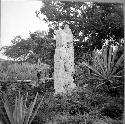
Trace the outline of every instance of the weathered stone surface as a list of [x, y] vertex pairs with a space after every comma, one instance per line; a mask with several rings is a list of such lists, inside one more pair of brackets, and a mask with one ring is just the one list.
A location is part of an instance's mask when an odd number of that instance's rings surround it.
[[73, 40], [73, 36], [71, 31], [68, 25], [66, 25], [64, 29], [65, 30], [61, 30], [57, 31], [56, 38], [56, 46], [54, 58], [54, 84], [55, 92], [57, 93], [62, 92], [66, 92], [66, 89], [63, 87], [67, 86], [68, 89], [71, 89], [75, 87], [75, 84], [73, 83], [74, 79], [73, 81], [74, 67], [74, 53]]

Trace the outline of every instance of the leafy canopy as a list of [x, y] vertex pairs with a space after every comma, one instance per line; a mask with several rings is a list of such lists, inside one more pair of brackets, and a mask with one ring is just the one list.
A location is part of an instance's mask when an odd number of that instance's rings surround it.
[[26, 39], [24, 39], [19, 36], [15, 37], [12, 41], [12, 45], [4, 48], [4, 54], [9, 57], [19, 61], [26, 61], [30, 62], [35, 63], [37, 62], [39, 58], [41, 58], [43, 63], [49, 64], [49, 65], [53, 66], [54, 64], [54, 59], [55, 45], [56, 41], [54, 40], [55, 34], [54, 32], [60, 28], [63, 28], [65, 24], [69, 24], [70, 27], [72, 31], [74, 38], [75, 60], [75, 61], [79, 61], [83, 56], [84, 54], [89, 52], [91, 53], [95, 48], [100, 49], [101, 49], [103, 44], [105, 41], [105, 39], [113, 39], [111, 43], [109, 44], [121, 44], [121, 39], [123, 39], [124, 35], [123, 13], [123, 5], [119, 3], [98, 3], [80, 2], [64, 1], [60, 1], [44, 0], [43, 5], [40, 11], [36, 11], [37, 16], [39, 16], [39, 14], [43, 14], [45, 18], [44, 19], [44, 20], [47, 24], [48, 22], [49, 30], [47, 34], [45, 31], [40, 32], [40, 31], [33, 32], [35, 33], [30, 33], [30, 36]]
[[43, 63], [45, 63], [51, 65], [52, 65], [54, 60], [53, 60], [55, 45], [55, 40], [49, 38], [49, 36], [45, 31], [39, 32], [41, 31], [37, 31], [33, 33], [30, 33], [30, 35], [27, 39], [23, 39], [23, 38], [19, 36], [15, 37], [12, 41], [12, 45], [10, 46], [8, 46], [4, 47], [4, 54], [9, 57], [14, 59], [16, 61], [21, 61], [25, 62], [24, 61], [32, 63], [37, 63], [39, 58], [41, 58]]
[[66, 23], [68, 23], [73, 33], [74, 38], [76, 42], [74, 43], [76, 47], [77, 50], [84, 50], [84, 52], [88, 51], [89, 50], [91, 51], [95, 49], [95, 48], [100, 49], [101, 49], [105, 39], [110, 39], [111, 37], [116, 41], [113, 43], [118, 43], [120, 38], [121, 40], [124, 36], [123, 15], [123, 5], [119, 3], [96, 3], [67, 1], [52, 1], [44, 0], [43, 2], [43, 6], [40, 10], [41, 14], [45, 15], [44, 19], [49, 25], [53, 30], [56, 30], [63, 27]]

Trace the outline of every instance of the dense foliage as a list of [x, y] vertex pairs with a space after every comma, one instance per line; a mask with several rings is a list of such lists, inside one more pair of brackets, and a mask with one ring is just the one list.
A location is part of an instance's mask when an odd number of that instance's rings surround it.
[[[44, 0], [43, 5], [39, 12], [36, 13], [38, 17], [40, 13], [44, 15], [44, 21], [48, 23], [49, 29], [48, 33], [44, 31], [37, 31], [33, 33], [30, 33], [28, 38], [24, 40], [21, 36], [16, 36], [12, 41], [12, 45], [4, 48], [4, 54], [9, 57], [17, 61], [15, 62], [0, 62], [0, 80], [4, 80], [0, 84], [0, 90], [3, 92], [0, 92], [0, 116], [4, 122], [8, 124], [8, 118], [2, 103], [3, 93], [6, 93], [10, 103], [10, 104], [13, 109], [15, 98], [18, 94], [19, 89], [21, 93], [24, 97], [28, 91], [29, 96], [27, 100], [27, 104], [32, 102], [37, 92], [41, 95], [37, 101], [39, 104], [40, 98], [44, 96], [44, 100], [36, 116], [31, 124], [42, 124], [40, 123], [49, 124], [53, 123], [62, 124], [78, 124], [82, 123], [87, 124], [98, 124], [102, 123], [111, 124], [123, 124], [124, 84], [124, 43], [123, 36], [124, 38], [123, 9], [123, 5], [120, 3], [92, 3], [80, 2], [56, 1]], [[75, 73], [74, 77], [77, 87], [72, 92], [68, 92], [68, 90], [66, 94], [54, 94], [53, 88], [49, 89], [41, 84], [40, 83], [37, 87], [33, 87], [24, 81], [16, 82], [16, 80], [37, 80], [37, 70], [42, 70], [42, 78], [46, 77], [46, 70], [50, 67], [50, 71], [53, 72], [54, 59], [55, 43], [55, 32], [59, 29], [64, 27], [64, 25], [68, 23], [72, 31], [74, 37], [75, 59]], [[9, 82], [9, 80], [14, 81], [16, 83]], [[47, 84], [53, 83], [48, 81]]]
[[119, 55], [119, 58], [116, 57], [118, 53], [118, 49], [120, 48], [116, 47], [114, 49], [116, 50], [113, 50], [113, 47], [111, 46], [106, 45], [106, 47], [105, 45], [100, 53], [99, 52], [95, 52], [95, 53], [92, 60], [91, 64], [90, 64], [86, 62], [82, 62], [82, 64], [80, 65], [86, 66], [90, 69], [92, 70], [91, 75], [89, 78], [94, 80], [94, 79], [98, 81], [100, 82], [98, 83], [102, 83], [97, 86], [98, 87], [102, 85], [105, 84], [109, 87], [107, 88], [115, 87], [124, 86], [124, 74], [123, 76], [124, 70], [124, 53], [121, 53], [121, 55]]
[[[25, 62], [21, 63], [14, 63], [14, 61], [11, 65], [10, 63], [9, 65], [9, 61], [7, 62], [1, 62], [0, 69], [1, 69], [0, 72], [0, 80], [9, 81], [25, 80], [37, 80], [38, 76], [37, 78], [37, 73], [39, 70], [43, 73], [41, 73], [41, 78], [43, 78], [49, 76], [49, 66], [45, 64], [41, 63], [32, 64], [30, 63]], [[8, 63], [8, 64], [4, 64], [7, 63]]]
[[21, 38], [20, 36], [16, 36], [12, 41], [12, 45], [7, 47], [4, 47], [4, 54], [7, 56], [16, 60], [32, 62], [32, 63], [37, 62], [38, 58], [41, 58], [43, 62], [52, 66], [53, 66], [54, 59], [55, 41], [54, 39], [56, 30], [60, 29], [58, 28], [63, 28], [66, 23], [68, 23], [72, 31], [74, 38], [75, 56], [75, 60], [76, 62], [82, 59], [84, 55], [84, 53], [92, 52], [95, 48], [97, 49], [101, 49], [106, 38], [107, 39], [114, 39], [109, 43], [115, 45], [122, 44], [121, 39], [125, 38], [124, 37], [123, 4], [119, 3], [88, 3], [84, 2], [52, 1], [44, 0], [43, 3], [43, 7], [37, 12], [36, 12], [38, 17], [40, 13], [41, 14], [45, 16], [44, 20], [47, 24], [48, 22], [49, 30], [47, 34], [45, 31], [39, 32], [41, 31], [37, 31], [33, 33], [30, 33], [30, 36], [26, 39]]
[[2, 49], [6, 50], [4, 52], [4, 54], [10, 58], [15, 59], [13, 60], [20, 61], [33, 63], [37, 63], [39, 58], [41, 58], [42, 62], [42, 63], [46, 63], [47, 64], [52, 65], [54, 60], [53, 59], [54, 53], [54, 49], [55, 41], [53, 39], [49, 39], [47, 36], [46, 32], [45, 31], [39, 32], [41, 31], [37, 31], [33, 33], [30, 33], [30, 35], [27, 39], [23, 39], [23, 38], [19, 36], [15, 37], [12, 41], [12, 45], [11, 46], [7, 46]]
[[45, 16], [44, 20], [48, 23], [51, 28], [51, 33], [53, 37], [53, 32], [58, 29], [63, 27], [66, 23], [68, 23], [73, 33], [76, 42], [74, 43], [77, 55], [78, 55], [78, 50], [81, 50], [85, 52], [94, 50], [95, 48], [100, 49], [101, 49], [103, 44], [105, 41], [105, 39], [110, 39], [111, 37], [115, 40], [113, 44], [118, 43], [120, 42], [118, 41], [124, 37], [124, 33], [123, 8], [123, 4], [117, 3], [93, 3], [69, 1], [51, 1], [45, 0], [43, 1], [44, 5], [40, 10], [41, 14], [45, 15]]

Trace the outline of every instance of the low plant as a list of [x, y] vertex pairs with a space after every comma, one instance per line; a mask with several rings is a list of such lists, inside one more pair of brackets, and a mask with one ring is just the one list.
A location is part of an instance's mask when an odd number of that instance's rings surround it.
[[89, 68], [91, 70], [92, 70], [90, 78], [92, 80], [97, 80], [103, 83], [98, 84], [97, 87], [99, 87], [105, 84], [109, 87], [111, 88], [112, 87], [119, 87], [123, 86], [123, 81], [121, 81], [123, 77], [124, 70], [123, 68], [124, 56], [123, 52], [117, 59], [118, 49], [117, 47], [113, 52], [113, 48], [111, 45], [108, 49], [108, 45], [105, 45], [107, 46], [103, 46], [105, 47], [103, 48], [101, 53], [95, 53], [94, 57], [92, 59], [92, 64], [90, 64], [86, 62], [82, 62], [81, 66], [85, 66]]
[[7, 96], [8, 95], [4, 94], [3, 101], [4, 107], [6, 111], [8, 117], [11, 124], [31, 124], [31, 123], [36, 115], [41, 104], [43, 100], [43, 97], [40, 102], [37, 106], [35, 110], [34, 109], [37, 101], [38, 93], [37, 93], [33, 102], [32, 101], [28, 107], [27, 106], [26, 102], [27, 103], [28, 92], [24, 101], [23, 95], [22, 97], [19, 91], [19, 95], [18, 99], [17, 96], [15, 100], [14, 110], [12, 111], [10, 107], [9, 102], [7, 98]]

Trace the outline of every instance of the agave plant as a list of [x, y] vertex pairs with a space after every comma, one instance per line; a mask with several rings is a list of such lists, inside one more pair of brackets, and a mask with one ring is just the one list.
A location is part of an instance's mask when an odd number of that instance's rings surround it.
[[6, 112], [8, 117], [11, 124], [31, 124], [31, 123], [36, 115], [38, 111], [38, 108], [39, 110], [41, 104], [43, 100], [43, 97], [40, 102], [37, 106], [37, 107], [34, 111], [34, 109], [38, 95], [38, 93], [37, 93], [33, 102], [32, 101], [28, 107], [27, 108], [26, 101], [27, 103], [28, 92], [26, 97], [24, 101], [23, 96], [20, 95], [20, 91], [19, 93], [19, 97], [17, 98], [16, 96], [15, 102], [14, 111], [12, 112], [9, 105], [9, 102], [6, 95], [4, 95], [4, 97], [3, 101]]
[[95, 79], [100, 81], [103, 82], [96, 87], [98, 87], [106, 83], [107, 81], [111, 83], [112, 85], [114, 81], [115, 78], [115, 81], [119, 81], [119, 77], [120, 78], [123, 76], [120, 74], [124, 72], [123, 66], [120, 70], [120, 68], [123, 64], [124, 58], [124, 54], [123, 54], [117, 59], [116, 60], [117, 56], [116, 56], [118, 51], [117, 47], [113, 52], [113, 47], [110, 46], [108, 49], [108, 46], [105, 46], [102, 50], [102, 52], [100, 53], [95, 53], [93, 59], [92, 57], [93, 63], [90, 65], [89, 63], [83, 62], [82, 62], [81, 66], [85, 66], [92, 70], [91, 77], [91, 79]]

